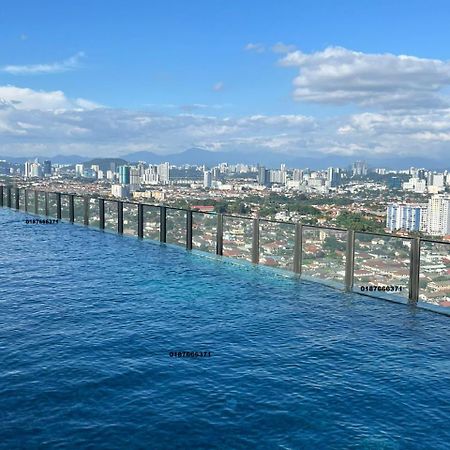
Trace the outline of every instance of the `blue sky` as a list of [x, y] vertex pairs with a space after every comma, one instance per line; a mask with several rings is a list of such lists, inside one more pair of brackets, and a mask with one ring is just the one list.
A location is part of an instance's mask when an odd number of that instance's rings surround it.
[[[74, 120], [51, 124], [51, 133], [33, 132], [37, 126], [48, 127], [50, 118], [43, 112], [40, 125], [36, 121], [37, 111], [56, 107], [31, 102], [19, 121], [19, 111], [11, 110], [0, 129], [0, 155], [5, 147], [24, 152], [77, 150], [87, 153], [94, 151], [88, 144], [98, 140], [104, 152], [118, 153], [111, 140], [107, 143], [105, 124], [115, 120], [115, 131], [132, 113], [156, 115], [160, 118], [193, 115], [191, 124], [173, 124], [177, 129], [177, 138], [169, 145], [161, 128], [143, 130], [141, 144], [135, 135], [131, 149], [144, 148], [149, 136], [158, 135], [148, 149], [159, 152], [179, 151], [192, 145], [215, 149], [255, 151], [260, 150], [295, 152], [297, 147], [309, 151], [347, 153], [345, 145], [355, 153], [369, 151], [382, 153], [393, 147], [392, 133], [372, 136], [369, 145], [362, 142], [354, 123], [370, 119], [380, 125], [380, 113], [386, 121], [433, 122], [438, 116], [445, 120], [437, 136], [425, 138], [433, 129], [405, 130], [423, 137], [410, 144], [411, 152], [423, 152], [423, 140], [431, 142], [434, 157], [443, 157], [450, 139], [450, 127], [444, 126], [450, 116], [446, 97], [450, 87], [449, 46], [450, 4], [446, 1], [213, 1], [19, 1], [3, 1], [0, 13], [0, 97], [12, 108], [37, 93], [61, 92], [64, 97], [58, 108], [73, 111], [82, 108], [74, 99], [84, 99], [98, 106], [94, 121], [91, 107], [77, 121], [96, 123], [97, 128], [82, 126], [84, 130], [63, 139], [61, 130]], [[257, 130], [244, 130], [245, 120], [255, 116], [274, 117], [291, 116], [286, 126], [260, 123]], [[310, 133], [310, 137], [287, 140], [292, 135], [292, 116], [316, 122], [301, 134]], [[352, 78], [343, 75], [316, 81], [332, 64], [343, 72], [356, 68]], [[361, 79], [358, 66], [382, 68], [372, 79], [365, 68]], [[424, 60], [404, 66], [398, 55], [407, 55]], [[230, 124], [239, 128], [235, 134], [213, 131]], [[204, 130], [203, 116], [218, 118], [216, 123], [207, 123], [210, 131]], [[277, 42], [285, 45], [284, 54], [273, 50]], [[386, 87], [380, 97], [379, 80], [386, 80]], [[129, 139], [132, 129], [123, 129], [123, 140]], [[345, 52], [322, 53], [327, 49], [343, 48]], [[308, 70], [310, 75], [298, 80], [299, 88], [295, 84], [297, 77]], [[198, 129], [192, 134], [183, 132], [180, 127]], [[118, 146], [122, 146], [120, 135], [114, 134]], [[386, 53], [395, 56], [384, 64]], [[372, 90], [376, 95], [373, 103], [368, 96]], [[287, 139], [277, 146], [275, 137]], [[17, 122], [31, 125], [17, 129]], [[402, 85], [406, 73], [407, 92]], [[395, 104], [386, 100], [401, 97]], [[357, 83], [358, 96], [352, 95]], [[420, 105], [410, 101], [419, 97]], [[289, 63], [283, 60], [293, 53]]]

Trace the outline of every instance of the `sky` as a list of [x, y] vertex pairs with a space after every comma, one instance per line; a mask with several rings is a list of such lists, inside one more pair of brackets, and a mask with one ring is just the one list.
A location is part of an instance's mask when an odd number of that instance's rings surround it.
[[332, 155], [376, 158], [425, 156], [438, 161], [450, 160], [450, 4], [446, 1], [323, 0], [161, 1], [68, 1], [42, 1], [3, 0], [0, 10], [0, 155], [29, 156], [36, 155], [77, 154], [85, 156], [120, 156], [130, 152], [146, 150], [162, 154], [175, 153], [193, 147], [216, 151], [259, 153], [266, 152], [322, 158]]

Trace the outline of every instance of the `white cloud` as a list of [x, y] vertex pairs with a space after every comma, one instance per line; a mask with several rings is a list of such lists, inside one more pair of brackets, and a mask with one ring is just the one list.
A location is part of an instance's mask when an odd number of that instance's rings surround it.
[[244, 48], [244, 50], [253, 52], [257, 53], [261, 53], [265, 52], [265, 47], [263, 44], [259, 43], [248, 43]]
[[[153, 112], [106, 108], [97, 108], [95, 103], [86, 100], [69, 98], [61, 91], [39, 91], [11, 86], [0, 86], [0, 148], [3, 155], [27, 155], [77, 154], [89, 156], [119, 156], [136, 150], [151, 150], [163, 154], [181, 151], [192, 146], [216, 150], [228, 150], [238, 154], [247, 152], [270, 151], [291, 155], [320, 157], [325, 158], [329, 155], [337, 155], [368, 158], [378, 155], [382, 162], [385, 156], [428, 156], [447, 162], [450, 151], [450, 109], [412, 111], [366, 112], [338, 118], [320, 119], [297, 114], [277, 115], [252, 115], [240, 117], [221, 117], [216, 115], [184, 114], [173, 115]], [[206, 110], [199, 103], [199, 110]]]
[[294, 100], [341, 105], [352, 104], [369, 107], [381, 107], [387, 109], [395, 109], [444, 107], [450, 104], [449, 99], [442, 94], [442, 90], [450, 85], [450, 61], [420, 58], [412, 56], [388, 54], [370, 54], [354, 51], [339, 47], [329, 47], [322, 51], [307, 54], [299, 50], [289, 53], [279, 61], [282, 66], [299, 67], [299, 74], [294, 80]]
[[45, 64], [16, 65], [7, 65], [0, 68], [0, 72], [8, 73], [14, 75], [25, 75], [44, 74], [59, 73], [68, 71], [76, 69], [80, 66], [81, 59], [85, 56], [84, 52], [79, 52], [74, 55], [64, 60], [63, 61]]
[[296, 49], [295, 45], [285, 44], [281, 42], [279, 42], [277, 43], [271, 47], [271, 50], [275, 53], [287, 53], [295, 51]]
[[218, 92], [222, 91], [224, 89], [224, 85], [223, 81], [220, 81], [216, 83], [212, 86], [213, 91]]

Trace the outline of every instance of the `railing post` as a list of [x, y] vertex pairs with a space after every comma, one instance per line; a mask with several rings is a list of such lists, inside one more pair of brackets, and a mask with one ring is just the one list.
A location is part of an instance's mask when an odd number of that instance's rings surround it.
[[11, 192], [11, 188], [9, 185], [7, 188], [7, 207], [10, 208], [11, 208], [12, 197]]
[[74, 195], [70, 194], [72, 195], [69, 195], [69, 219], [70, 223], [74, 223]]
[[61, 220], [62, 216], [61, 195], [62, 194], [58, 192], [57, 194], [56, 192], [56, 201], [57, 219], [60, 220]]
[[143, 239], [144, 235], [144, 205], [141, 203], [139, 203], [138, 206], [138, 237], [142, 239]]
[[0, 207], [3, 207], [4, 205], [3, 194], [4, 196], [4, 186], [2, 185], [0, 185]]
[[103, 198], [99, 198], [99, 228], [102, 230], [106, 229], [105, 228], [105, 201]]
[[117, 230], [118, 234], [123, 234], [123, 201], [117, 201], [117, 209], [118, 217]]
[[415, 238], [411, 240], [410, 257], [410, 266], [409, 289], [409, 299], [411, 303], [415, 303], [419, 300], [420, 282], [420, 253], [421, 243], [420, 238]]
[[354, 268], [355, 246], [355, 230], [348, 230], [347, 233], [346, 259], [345, 280], [345, 290], [350, 293], [353, 289], [354, 279]]
[[47, 192], [45, 192], [45, 215], [48, 216], [49, 216], [49, 193]]
[[303, 240], [303, 225], [297, 222], [295, 229], [295, 233], [294, 254], [294, 258], [293, 271], [298, 274], [301, 274], [302, 270], [302, 250], [303, 244], [302, 246]]
[[35, 190], [34, 193], [35, 202], [34, 203], [34, 212], [37, 216], [39, 213], [39, 191]]
[[19, 188], [15, 188], [15, 209], [18, 210], [19, 210], [20, 206], [20, 193]]
[[166, 243], [167, 232], [166, 225], [167, 225], [166, 214], [166, 207], [164, 206], [160, 206], [160, 242]]
[[224, 214], [220, 213], [217, 216], [217, 225], [216, 246], [216, 254], [222, 256], [223, 254], [223, 215]]
[[192, 250], [192, 246], [193, 218], [193, 213], [191, 210], [187, 210], [186, 223], [186, 249], [188, 250]]
[[24, 191], [24, 211], [27, 212], [28, 212], [28, 191], [26, 188]]
[[254, 217], [253, 221], [253, 225], [252, 244], [252, 263], [257, 264], [259, 263], [259, 232], [259, 219]]
[[83, 215], [83, 222], [85, 226], [88, 226], [89, 224], [89, 214], [90, 198], [86, 196], [84, 197], [83, 210], [84, 214]]

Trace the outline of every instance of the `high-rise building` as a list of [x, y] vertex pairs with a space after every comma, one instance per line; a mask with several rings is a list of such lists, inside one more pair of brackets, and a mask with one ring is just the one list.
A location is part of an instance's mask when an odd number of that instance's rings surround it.
[[170, 166], [168, 162], [166, 162], [159, 165], [158, 166], [158, 170], [159, 182], [163, 184], [169, 184], [170, 178]]
[[46, 176], [50, 176], [52, 173], [52, 164], [50, 160], [45, 160], [43, 163], [43, 175]]
[[368, 167], [366, 162], [362, 161], [357, 161], [352, 164], [352, 175], [355, 176], [366, 176], [368, 172]]
[[129, 185], [130, 183], [130, 166], [119, 166], [119, 182], [120, 184]]
[[438, 194], [433, 196], [429, 199], [428, 206], [428, 221], [427, 232], [432, 235], [439, 236], [445, 236], [450, 235], [450, 195]]
[[387, 207], [386, 227], [391, 231], [399, 230], [410, 231], [424, 231], [426, 227], [427, 205], [413, 204], [408, 204], [390, 203]]
[[294, 169], [293, 172], [293, 181], [299, 182], [303, 181], [303, 175], [304, 175], [302, 170], [300, 169]]
[[266, 186], [270, 184], [270, 171], [265, 168], [267, 167], [263, 166], [259, 166], [258, 169], [257, 177], [257, 181], [259, 185]]
[[205, 169], [204, 173], [204, 177], [203, 186], [205, 188], [211, 188], [212, 184], [212, 175], [211, 171], [206, 171]]
[[31, 177], [32, 167], [33, 163], [28, 161], [26, 161], [24, 167], [24, 175], [26, 178], [30, 178]]
[[78, 177], [82, 177], [84, 172], [84, 165], [82, 164], [76, 164], [75, 167], [75, 175]]

